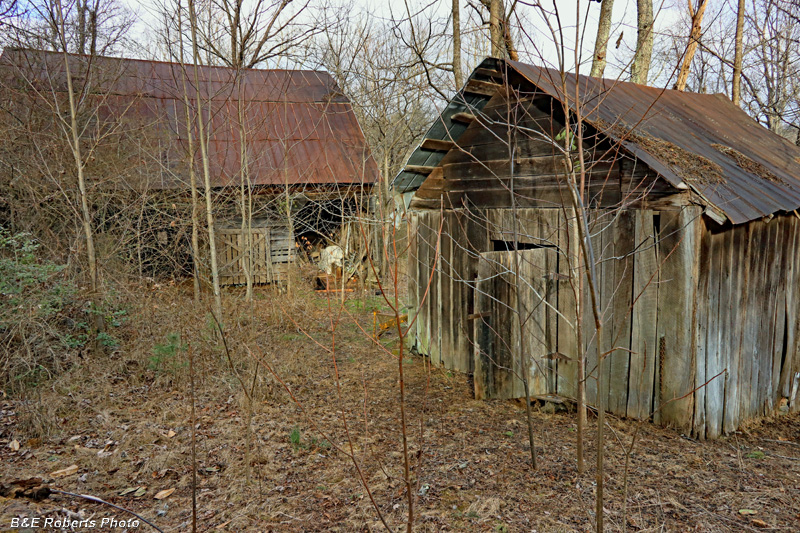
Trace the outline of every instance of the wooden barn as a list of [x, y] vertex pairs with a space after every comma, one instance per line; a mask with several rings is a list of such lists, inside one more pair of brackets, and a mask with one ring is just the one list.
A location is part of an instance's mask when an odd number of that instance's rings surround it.
[[[189, 154], [187, 120], [195, 121], [197, 109], [202, 109], [208, 139], [207, 146], [218, 227], [217, 245], [221, 284], [244, 284], [243, 248], [250, 230], [253, 252], [253, 276], [257, 283], [281, 280], [296, 252], [297, 238], [330, 238], [342, 223], [368, 209], [368, 196], [379, 174], [350, 102], [326, 71], [240, 69], [203, 65], [195, 71], [192, 65], [118, 58], [69, 55], [72, 76], [80, 96], [96, 102], [86, 106], [91, 120], [118, 135], [140, 136], [143, 155], [139, 159], [159, 163], [140, 166], [156, 171], [92, 177], [109, 187], [149, 194], [184, 192], [184, 200], [189, 201], [190, 177], [188, 161], [194, 158], [197, 183], [202, 188], [203, 178], [197, 131], [193, 131], [195, 154]], [[34, 87], [42, 87], [45, 98], [65, 92], [64, 55], [40, 50], [6, 49], [0, 58], [0, 80], [9, 97], [19, 100]], [[241, 207], [243, 193], [249, 196], [251, 230], [243, 229]], [[26, 105], [37, 105], [35, 93]]]
[[[408, 211], [410, 316], [419, 311], [409, 339], [418, 351], [446, 368], [474, 374], [474, 394], [480, 398], [524, 398], [523, 377], [528, 379], [531, 396], [576, 398], [580, 357], [585, 356], [587, 403], [598, 404], [598, 371], [604, 372], [603, 402], [611, 413], [672, 426], [703, 439], [734, 431], [744, 422], [777, 410], [799, 410], [798, 306], [800, 302], [800, 149], [757, 123], [722, 95], [695, 94], [573, 75], [516, 62], [487, 59], [474, 71], [463, 89], [455, 95], [392, 184], [397, 193], [415, 192]], [[577, 212], [585, 213], [592, 254], [589, 263], [603, 327], [600, 339], [596, 338], [586, 266], [578, 261]], [[582, 140], [584, 159], [579, 159], [578, 138]]]

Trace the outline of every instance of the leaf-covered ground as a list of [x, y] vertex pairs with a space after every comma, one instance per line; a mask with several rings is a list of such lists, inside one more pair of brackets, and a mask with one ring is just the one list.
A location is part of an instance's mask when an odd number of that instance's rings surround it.
[[[131, 297], [130, 319], [118, 333], [120, 347], [107, 355], [72, 355], [66, 372], [43, 383], [22, 397], [5, 398], [0, 416], [0, 482], [8, 489], [15, 480], [39, 477], [50, 488], [95, 496], [140, 514], [165, 531], [191, 531], [192, 487], [191, 393], [188, 362], [191, 354], [194, 366], [198, 530], [205, 531], [382, 531], [379, 513], [393, 531], [402, 530], [407, 517], [401, 440], [397, 340], [391, 330], [380, 338], [381, 348], [370, 339], [374, 325], [373, 310], [387, 311], [378, 298], [350, 296], [342, 312], [322, 295], [306, 293], [289, 297], [264, 290], [252, 306], [232, 295], [226, 307], [225, 349], [203, 307], [194, 305], [181, 288], [146, 288]], [[586, 474], [577, 476], [575, 459], [576, 429], [574, 414], [537, 408], [534, 419], [540, 464], [537, 471], [530, 468], [523, 403], [474, 401], [467, 376], [429, 367], [421, 357], [406, 354], [404, 365], [411, 472], [416, 482], [415, 531], [591, 531], [594, 518], [594, 428], [590, 417]], [[800, 531], [800, 416], [794, 414], [775, 417], [714, 442], [696, 442], [668, 429], [609, 417], [605, 505], [608, 531]], [[0, 529], [8, 529], [14, 516], [84, 519], [131, 518], [120, 510], [56, 493], [39, 503], [26, 498], [0, 498]], [[630, 454], [626, 476], [626, 453], [635, 434], [638, 438]], [[331, 336], [331, 317], [339, 323]]]

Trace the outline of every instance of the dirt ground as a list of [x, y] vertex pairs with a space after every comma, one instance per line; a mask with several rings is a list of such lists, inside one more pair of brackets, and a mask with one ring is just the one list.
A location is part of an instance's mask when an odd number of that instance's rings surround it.
[[[93, 496], [136, 512], [166, 532], [192, 530], [192, 424], [189, 358], [194, 362], [198, 529], [202, 531], [381, 531], [378, 512], [394, 531], [404, 530], [407, 507], [404, 490], [396, 333], [386, 332], [378, 345], [371, 341], [375, 310], [387, 310], [378, 297], [350, 293], [339, 318], [334, 336], [327, 298], [307, 291], [289, 296], [264, 290], [251, 306], [231, 294], [226, 305], [225, 348], [216, 335], [206, 309], [193, 303], [185, 288], [149, 286], [131, 289], [127, 321], [116, 333], [120, 346], [103, 355], [65, 354], [67, 371], [48, 379], [22, 397], [4, 397], [0, 417], [0, 484], [38, 476], [50, 488]], [[576, 472], [576, 427], [574, 414], [537, 407], [534, 418], [540, 468], [530, 468], [523, 403], [474, 401], [467, 376], [429, 367], [421, 356], [406, 355], [403, 360], [407, 405], [406, 416], [416, 498], [415, 531], [557, 532], [592, 531], [594, 515], [594, 428], [590, 417], [586, 474]], [[607, 531], [800, 531], [800, 416], [787, 414], [769, 419], [714, 442], [697, 442], [666, 428], [609, 417], [605, 471]], [[0, 497], [0, 530], [9, 530], [13, 517], [91, 519], [133, 517], [122, 511], [61, 493], [40, 501]], [[637, 438], [626, 472], [626, 452], [635, 433]], [[145, 523], [133, 531], [152, 530]]]

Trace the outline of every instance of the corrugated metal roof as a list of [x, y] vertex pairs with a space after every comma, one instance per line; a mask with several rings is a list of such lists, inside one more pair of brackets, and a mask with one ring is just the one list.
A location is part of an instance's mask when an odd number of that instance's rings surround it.
[[[433, 124], [425, 135], [425, 139], [431, 139], [453, 141], [457, 140], [467, 129], [467, 124], [452, 119], [457, 113], [478, 113], [489, 100], [489, 96], [472, 94], [467, 94], [462, 90], [450, 101], [442, 113]], [[409, 171], [404, 169], [393, 179], [393, 188], [400, 193], [410, 192], [419, 188], [428, 175]], [[436, 166], [445, 157], [445, 152], [425, 149], [420, 144], [409, 158], [405, 165], [424, 166]]]
[[[735, 225], [783, 211], [791, 211], [800, 207], [800, 148], [760, 125], [723, 95], [701, 94], [654, 88], [626, 82], [566, 74], [566, 96], [562, 93], [561, 72], [509, 60], [506, 65], [529, 81], [535, 88], [562, 102], [566, 100], [574, 111], [577, 107], [574, 100], [577, 87], [581, 101], [581, 111], [586, 121], [616, 141], [674, 186], [693, 190], [703, 202], [723, 212]], [[691, 176], [691, 169], [676, 167], [644, 141], [648, 137], [662, 140], [682, 150], [706, 159], [721, 169], [722, 180], [705, 180], [703, 175]], [[504, 62], [487, 58], [470, 79], [487, 68], [503, 71]], [[734, 156], [724, 153], [727, 146], [756, 164], [741, 166]], [[404, 192], [418, 187], [424, 179], [414, 183], [415, 187], [404, 187]]]
[[[254, 185], [351, 184], [373, 184], [379, 179], [379, 173], [349, 100], [343, 95], [330, 75], [326, 72], [293, 70], [244, 70], [239, 81], [235, 69], [207, 66], [198, 67], [197, 92], [194, 81], [194, 67], [186, 65], [186, 83], [192, 107], [199, 91], [205, 115], [209, 117], [209, 153], [214, 186], [238, 185], [240, 172], [239, 105], [243, 111], [251, 178]], [[103, 113], [141, 119], [152, 128], [162, 128], [175, 140], [174, 157], [186, 151], [186, 132], [183, 88], [184, 72], [182, 64], [102, 57], [93, 59], [91, 87], [104, 98]], [[34, 50], [6, 49], [0, 57], [0, 78], [7, 84], [18, 83], [21, 75], [63, 90], [63, 54]], [[90, 57], [71, 54], [70, 63], [74, 79], [81, 84]], [[182, 179], [170, 186], [183, 186]]]

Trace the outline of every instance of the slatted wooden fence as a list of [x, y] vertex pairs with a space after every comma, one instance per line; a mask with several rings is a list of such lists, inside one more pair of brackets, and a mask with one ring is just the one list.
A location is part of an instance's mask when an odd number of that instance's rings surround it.
[[239, 227], [218, 228], [216, 232], [217, 258], [221, 285], [246, 285], [245, 269], [248, 255], [251, 259], [253, 284], [281, 283], [286, 280], [289, 264], [294, 261], [295, 253], [294, 240], [290, 231], [286, 226], [269, 225], [251, 228], [251, 253], [247, 254], [247, 230], [243, 230]]

